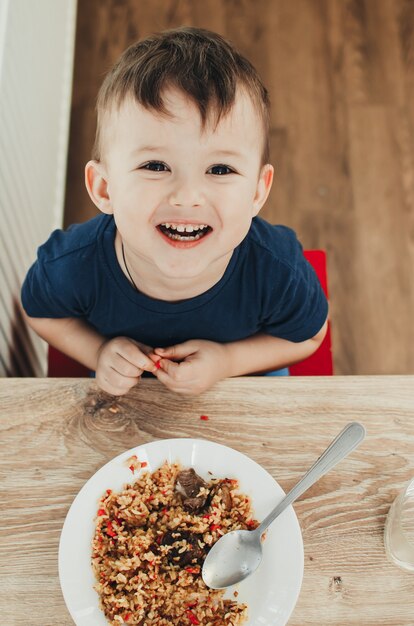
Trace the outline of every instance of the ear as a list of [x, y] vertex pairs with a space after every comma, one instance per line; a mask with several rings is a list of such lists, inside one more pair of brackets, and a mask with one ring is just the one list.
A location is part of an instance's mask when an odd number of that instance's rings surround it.
[[110, 198], [106, 172], [105, 168], [101, 162], [92, 160], [85, 165], [85, 184], [90, 197], [99, 210], [107, 214], [112, 214], [113, 212], [112, 203]]
[[269, 164], [265, 164], [261, 169], [252, 208], [253, 213], [253, 217], [257, 215], [261, 209], [267, 199], [271, 189], [273, 181], [274, 170], [273, 166]]

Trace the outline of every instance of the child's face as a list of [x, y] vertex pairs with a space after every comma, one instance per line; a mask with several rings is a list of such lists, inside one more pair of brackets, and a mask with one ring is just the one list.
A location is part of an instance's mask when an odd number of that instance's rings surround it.
[[[104, 130], [104, 159], [102, 163], [90, 162], [87, 166], [87, 184], [91, 195], [99, 208], [107, 213], [113, 213], [117, 227], [131, 260], [142, 267], [142, 263], [156, 275], [160, 274], [171, 279], [200, 277], [223, 265], [223, 259], [229, 259], [233, 250], [246, 236], [253, 217], [257, 214], [267, 198], [272, 182], [273, 169], [270, 164], [260, 168], [263, 143], [263, 129], [250, 99], [240, 92], [230, 113], [219, 124], [215, 130], [209, 125], [203, 132], [198, 111], [182, 92], [172, 90], [165, 92], [164, 99], [168, 111], [174, 116], [166, 118], [144, 108], [132, 100], [125, 101], [118, 112], [108, 115], [108, 125]], [[187, 234], [182, 232], [184, 225], [188, 230]]]

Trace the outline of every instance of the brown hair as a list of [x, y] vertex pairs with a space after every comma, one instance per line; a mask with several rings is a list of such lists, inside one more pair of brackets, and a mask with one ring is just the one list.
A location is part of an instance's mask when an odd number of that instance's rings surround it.
[[203, 29], [188, 27], [183, 27], [155, 34], [128, 47], [107, 75], [100, 89], [97, 100], [97, 128], [93, 154], [95, 160], [101, 160], [102, 150], [102, 121], [105, 114], [114, 106], [118, 108], [127, 96], [131, 95], [144, 107], [168, 116], [162, 97], [163, 90], [169, 87], [174, 87], [187, 94], [196, 105], [200, 113], [203, 130], [211, 113], [215, 114], [215, 125], [230, 111], [235, 101], [236, 87], [242, 87], [250, 97], [262, 121], [264, 136], [264, 144], [262, 156], [262, 164], [269, 162], [269, 111], [270, 105], [268, 93], [253, 65], [233, 47], [231, 43], [216, 33]]

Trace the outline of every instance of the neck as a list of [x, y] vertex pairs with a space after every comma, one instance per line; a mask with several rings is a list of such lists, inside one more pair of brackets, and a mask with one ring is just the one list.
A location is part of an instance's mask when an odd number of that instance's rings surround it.
[[183, 278], [171, 278], [158, 272], [143, 259], [137, 259], [122, 242], [121, 237], [117, 231], [115, 242], [115, 248], [118, 262], [125, 276], [136, 290], [152, 298], [171, 302], [184, 300], [200, 295], [215, 285], [221, 279], [224, 274], [232, 255], [232, 252], [222, 258], [202, 276]]

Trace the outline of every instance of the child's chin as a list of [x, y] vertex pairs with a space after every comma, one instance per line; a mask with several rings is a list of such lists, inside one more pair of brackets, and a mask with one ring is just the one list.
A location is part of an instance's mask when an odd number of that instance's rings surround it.
[[186, 279], [195, 278], [199, 276], [203, 268], [199, 267], [199, 265], [194, 263], [188, 263], [188, 261], [184, 261], [181, 263], [176, 263], [172, 266], [171, 264], [161, 264], [157, 263], [158, 267], [164, 276], [171, 279]]

